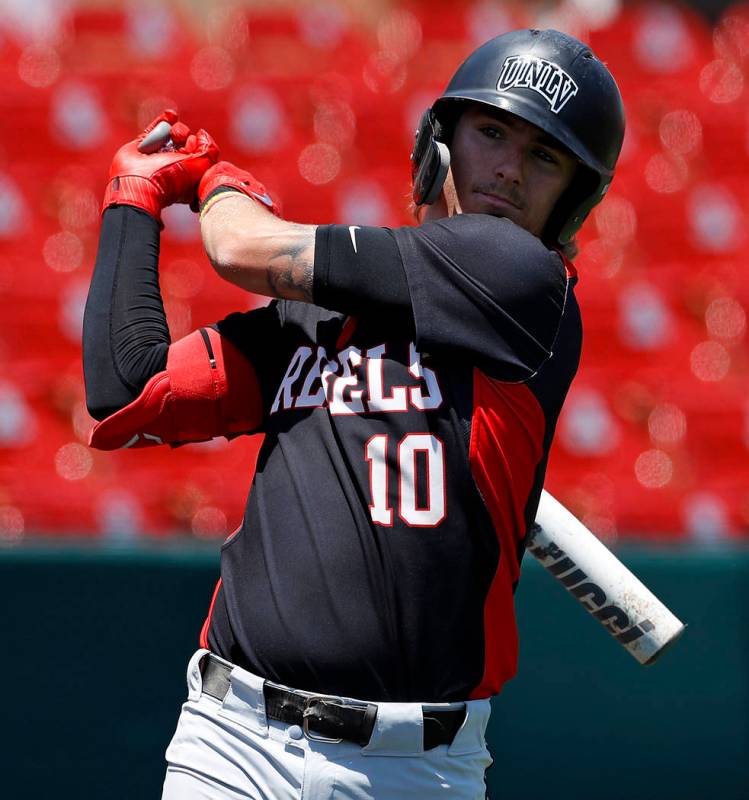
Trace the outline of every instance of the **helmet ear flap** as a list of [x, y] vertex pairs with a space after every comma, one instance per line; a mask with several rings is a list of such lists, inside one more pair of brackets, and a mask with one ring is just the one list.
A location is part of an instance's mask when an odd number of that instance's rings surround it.
[[411, 157], [413, 202], [417, 205], [429, 205], [435, 202], [441, 192], [450, 164], [450, 153], [446, 144], [438, 140], [441, 134], [441, 127], [435, 116], [432, 108], [428, 108], [422, 115], [415, 137], [415, 142]]
[[541, 238], [548, 243], [557, 242], [562, 245], [566, 244], [572, 240], [593, 208], [601, 201], [611, 181], [603, 177], [581, 163], [578, 168], [579, 172], [573, 179], [570, 185], [557, 202], [548, 220]]

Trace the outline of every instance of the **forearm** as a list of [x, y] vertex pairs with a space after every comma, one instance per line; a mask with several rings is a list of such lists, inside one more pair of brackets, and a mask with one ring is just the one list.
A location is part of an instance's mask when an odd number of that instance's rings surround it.
[[214, 198], [201, 216], [201, 229], [205, 250], [217, 274], [226, 280], [250, 292], [272, 297], [312, 302], [314, 251], [316, 226], [296, 224], [277, 218], [259, 203], [238, 192], [227, 192]]
[[107, 209], [103, 217], [96, 263], [85, 309], [83, 331], [83, 361], [87, 406], [93, 417], [102, 419], [135, 399], [149, 378], [165, 368], [170, 338], [158, 283], [159, 230], [157, 221], [151, 216], [135, 208], [123, 205]]

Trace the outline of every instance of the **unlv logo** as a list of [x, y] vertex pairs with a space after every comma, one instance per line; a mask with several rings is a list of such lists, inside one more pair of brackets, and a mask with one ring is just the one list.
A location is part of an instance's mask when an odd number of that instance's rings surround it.
[[507, 57], [503, 63], [497, 86], [497, 92], [505, 92], [513, 88], [528, 88], [540, 94], [549, 102], [552, 112], [557, 114], [564, 106], [578, 91], [578, 86], [570, 76], [559, 66], [546, 60], [532, 56], [521, 55]]

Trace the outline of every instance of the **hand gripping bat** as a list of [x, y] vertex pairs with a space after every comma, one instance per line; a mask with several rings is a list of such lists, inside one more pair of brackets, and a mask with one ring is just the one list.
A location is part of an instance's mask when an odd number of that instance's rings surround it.
[[591, 613], [638, 662], [645, 665], [653, 663], [667, 647], [681, 635], [686, 626], [616, 558], [575, 516], [544, 490], [541, 497], [535, 522], [529, 533], [527, 549], [578, 601], [585, 609]]

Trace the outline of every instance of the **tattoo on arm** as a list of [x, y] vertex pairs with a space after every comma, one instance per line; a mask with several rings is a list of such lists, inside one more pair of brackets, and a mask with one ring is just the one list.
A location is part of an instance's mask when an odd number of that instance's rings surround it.
[[269, 260], [268, 281], [273, 294], [282, 298], [312, 302], [313, 276], [313, 266], [312, 257], [314, 242], [314, 227], [309, 234], [310, 225], [293, 225], [294, 231], [297, 235], [286, 241], [276, 249]]

